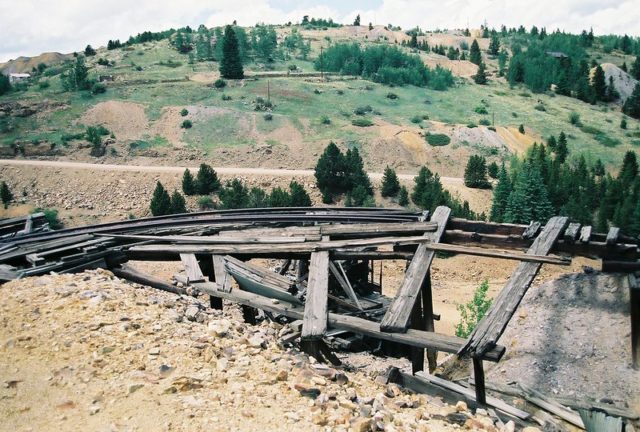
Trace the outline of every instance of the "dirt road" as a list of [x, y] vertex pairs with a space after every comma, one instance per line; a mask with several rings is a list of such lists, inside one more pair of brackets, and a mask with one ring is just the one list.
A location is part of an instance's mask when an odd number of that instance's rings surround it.
[[[150, 166], [134, 165], [96, 164], [76, 162], [58, 161], [30, 160], [4, 159], [0, 159], [0, 165], [25, 166], [37, 166], [59, 168], [97, 170], [114, 171], [139, 172], [168, 173], [181, 173], [187, 168], [193, 171], [197, 171], [198, 167], [161, 166], [155, 165]], [[311, 177], [315, 174], [313, 170], [275, 169], [261, 168], [216, 167], [215, 167], [214, 168], [219, 174], [226, 175], [264, 175], [286, 177], [294, 177], [307, 176]], [[455, 177], [439, 177], [444, 185], [463, 185], [463, 179]], [[383, 173], [369, 172], [369, 176], [375, 180], [382, 179]], [[398, 177], [402, 180], [409, 180], [413, 179], [414, 175], [399, 174]]]

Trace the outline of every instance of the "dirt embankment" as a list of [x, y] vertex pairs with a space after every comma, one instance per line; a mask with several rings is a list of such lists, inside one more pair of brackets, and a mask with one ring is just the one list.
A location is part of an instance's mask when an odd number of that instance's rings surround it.
[[471, 430], [499, 431], [485, 415], [472, 415], [463, 405], [452, 407], [433, 397], [405, 393], [394, 385], [384, 386], [350, 366], [346, 358], [343, 370], [320, 365], [296, 350], [278, 346], [277, 337], [291, 331], [285, 326], [269, 322], [254, 326], [243, 324], [238, 306], [226, 305], [224, 312], [211, 310], [197, 299], [185, 298], [122, 282], [106, 271], [99, 270], [77, 275], [46, 276], [11, 282], [0, 287], [3, 298], [0, 331], [1, 430], [175, 430], [179, 431], [328, 430], [358, 431], [383, 430], [454, 431], [464, 425]]

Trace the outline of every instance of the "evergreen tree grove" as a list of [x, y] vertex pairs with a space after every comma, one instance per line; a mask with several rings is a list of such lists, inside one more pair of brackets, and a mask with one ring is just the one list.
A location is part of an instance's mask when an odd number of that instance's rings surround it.
[[605, 76], [604, 72], [601, 66], [597, 65], [594, 71], [592, 79], [591, 84], [594, 90], [597, 100], [603, 101], [607, 99], [606, 94], [607, 96], [607, 88]]
[[477, 41], [475, 38], [470, 48], [470, 53], [469, 60], [473, 63], [477, 65], [480, 65], [482, 58], [481, 52]]
[[196, 192], [202, 195], [205, 195], [216, 192], [220, 187], [220, 181], [215, 170], [210, 166], [203, 163], [200, 167], [196, 177]]
[[628, 97], [623, 106], [623, 112], [629, 116], [640, 120], [640, 83], [637, 83], [633, 91], [632, 95]]
[[498, 174], [498, 183], [494, 189], [493, 200], [490, 215], [490, 220], [496, 222], [504, 222], [505, 213], [509, 197], [511, 193], [512, 189], [511, 181], [503, 163]]
[[244, 72], [238, 46], [238, 40], [232, 25], [226, 25], [222, 48], [222, 58], [220, 64], [220, 72], [223, 77], [229, 79], [242, 79], [244, 76]]
[[487, 189], [492, 188], [487, 178], [487, 171], [486, 160], [484, 157], [477, 155], [473, 155], [469, 157], [464, 174], [464, 185], [470, 188]]

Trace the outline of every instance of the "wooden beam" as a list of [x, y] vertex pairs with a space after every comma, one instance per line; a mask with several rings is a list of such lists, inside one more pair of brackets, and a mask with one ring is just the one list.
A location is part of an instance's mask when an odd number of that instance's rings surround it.
[[212, 258], [215, 277], [215, 281], [217, 282], [223, 292], [231, 292], [231, 279], [225, 267], [225, 260], [222, 256], [218, 255], [213, 255]]
[[541, 227], [541, 223], [537, 221], [532, 221], [527, 227], [521, 236], [525, 239], [531, 239], [535, 238], [539, 231]]
[[200, 282], [205, 280], [204, 276], [195, 255], [193, 254], [180, 254], [180, 257], [185, 269], [187, 276], [189, 282]]
[[179, 288], [160, 279], [140, 271], [127, 264], [123, 264], [119, 267], [115, 267], [111, 269], [112, 273], [116, 276], [133, 282], [176, 294], [185, 295], [187, 291], [183, 288]]
[[637, 276], [631, 273], [628, 277], [630, 300], [631, 337], [632, 365], [635, 370], [640, 370], [640, 283]]
[[[464, 339], [453, 336], [409, 329], [406, 333], [389, 333], [381, 332], [378, 323], [361, 318], [333, 313], [329, 312], [327, 322], [329, 328], [345, 330], [379, 339], [425, 348], [433, 348], [443, 352], [454, 353], [463, 345]], [[276, 303], [270, 298], [234, 288], [230, 293], [221, 292], [215, 283], [204, 283], [193, 284], [197, 289], [204, 293], [238, 303], [247, 305], [270, 312], [283, 315], [297, 320], [304, 319], [304, 310], [302, 306], [282, 301]], [[497, 362], [504, 356], [505, 348], [501, 346], [497, 346], [483, 355], [483, 359], [488, 361]]]
[[[433, 300], [431, 278], [430, 270], [426, 276], [425, 280], [421, 289], [421, 293], [423, 314], [424, 330], [431, 332], [435, 332], [435, 323], [434, 325], [435, 316], [433, 308]], [[431, 349], [427, 349], [427, 360], [430, 374], [434, 372], [437, 366], [437, 350]]]
[[612, 246], [616, 244], [620, 235], [620, 228], [616, 227], [611, 227], [608, 232], [606, 238], [605, 243], [606, 241], [607, 246]]
[[328, 298], [328, 283], [329, 261], [329, 255], [327, 251], [315, 252], [311, 254], [309, 276], [307, 288], [307, 295], [305, 301], [302, 334], [302, 340], [321, 339], [326, 332], [327, 328]]
[[475, 391], [476, 401], [479, 406], [485, 406], [487, 402], [485, 386], [485, 378], [483, 364], [481, 359], [475, 357], [472, 359], [473, 363], [473, 371], [475, 383]]
[[581, 228], [579, 240], [582, 243], [589, 243], [591, 236], [592, 231], [592, 227], [590, 226], [584, 226]]
[[[330, 260], [329, 264], [329, 268], [331, 272], [338, 282], [347, 296], [352, 300], [359, 310], [363, 310], [363, 309], [356, 294], [348, 280], [344, 271], [339, 263], [336, 263]], [[338, 269], [339, 264], [341, 269]]]
[[579, 223], [570, 223], [566, 230], [565, 229], [564, 237], [564, 241], [570, 244], [574, 243], [578, 237], [580, 233], [581, 224]]
[[462, 246], [439, 243], [428, 243], [423, 246], [428, 250], [439, 252], [448, 252], [467, 255], [487, 257], [511, 260], [515, 260], [525, 262], [532, 262], [559, 265], [571, 265], [571, 259], [562, 257], [554, 257], [524, 253], [505, 252], [501, 251], [488, 250], [484, 248]]
[[[410, 315], [436, 252], [426, 248], [426, 243], [422, 243], [417, 249], [413, 259], [407, 269], [403, 283], [389, 307], [380, 325], [381, 331], [390, 332], [405, 332], [408, 327]], [[438, 223], [438, 228], [435, 232], [425, 234], [425, 239], [433, 243], [439, 242], [445, 230], [447, 222], [451, 212], [449, 208], [441, 206], [434, 211], [431, 221]]]
[[[478, 324], [463, 347], [457, 354], [464, 355], [469, 354], [473, 357], [481, 356], [484, 352], [493, 348], [502, 334], [541, 267], [540, 263], [522, 262], [516, 269], [505, 286], [496, 298], [486, 315]], [[565, 228], [568, 222], [567, 217], [553, 217], [548, 222], [540, 234], [526, 253], [536, 255], [546, 254], [552, 249], [555, 242]]]

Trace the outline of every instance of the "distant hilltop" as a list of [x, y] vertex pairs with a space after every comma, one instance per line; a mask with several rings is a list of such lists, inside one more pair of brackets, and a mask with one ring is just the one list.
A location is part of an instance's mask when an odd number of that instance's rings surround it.
[[72, 58], [72, 54], [63, 54], [56, 52], [48, 52], [32, 57], [28, 57], [22, 56], [4, 63], [0, 63], [0, 72], [6, 75], [13, 73], [29, 73], [41, 63], [43, 63], [49, 66], [53, 64], [60, 63], [68, 59]]

